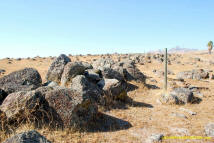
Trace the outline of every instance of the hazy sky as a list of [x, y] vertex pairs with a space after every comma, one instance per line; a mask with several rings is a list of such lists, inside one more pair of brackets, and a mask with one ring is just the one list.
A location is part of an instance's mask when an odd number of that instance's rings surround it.
[[110, 53], [119, 52], [117, 53], [141, 52], [166, 48], [171, 48], [177, 46], [188, 48], [206, 49], [206, 45], [209, 40], [214, 40], [214, 0], [0, 0], [0, 58], [7, 57], [18, 57], [58, 55], [62, 53], [69, 54], [87, 54]]

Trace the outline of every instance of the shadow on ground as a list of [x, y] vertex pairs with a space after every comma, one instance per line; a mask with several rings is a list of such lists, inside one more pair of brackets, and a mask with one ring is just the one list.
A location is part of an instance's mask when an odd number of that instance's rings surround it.
[[129, 129], [129, 128], [133, 126], [129, 123], [129, 122], [115, 117], [101, 113], [98, 113], [98, 115], [96, 119], [94, 120], [93, 124], [91, 124], [86, 128], [87, 132], [112, 132], [116, 131]]
[[145, 86], [149, 89], [161, 89], [157, 86], [152, 84], [145, 84]]

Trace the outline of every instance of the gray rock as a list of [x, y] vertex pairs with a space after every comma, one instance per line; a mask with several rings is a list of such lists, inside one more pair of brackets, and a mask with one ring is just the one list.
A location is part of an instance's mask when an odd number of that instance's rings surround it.
[[62, 76], [61, 81], [61, 85], [64, 86], [69, 86], [69, 85], [71, 82], [72, 78], [73, 78], [77, 75], [84, 75], [84, 73], [86, 69], [86, 67], [80, 62], [70, 62], [65, 66]]
[[0, 79], [0, 86], [3, 90], [9, 94], [10, 93], [16, 92], [19, 91], [29, 91], [37, 88], [41, 86], [42, 82], [41, 76], [40, 75], [36, 69], [30, 68], [25, 68], [25, 69], [17, 71], [14, 72], [8, 75], [1, 78]]
[[194, 79], [198, 80], [205, 79], [209, 78], [209, 73], [206, 71], [202, 69], [195, 69], [191, 71], [188, 71], [180, 72], [177, 74], [177, 78], [180, 79]]
[[179, 108], [181, 110], [188, 113], [188, 114], [192, 115], [196, 115], [197, 113], [192, 111], [188, 109], [182, 108], [183, 107]]
[[102, 59], [99, 59], [92, 63], [92, 65], [95, 69], [99, 69], [103, 67], [107, 68], [111, 68], [113, 64], [114, 66], [115, 62], [111, 59], [109, 58], [105, 59], [101, 58]]
[[171, 128], [171, 131], [176, 134], [189, 135], [189, 130], [185, 128]]
[[214, 137], [214, 123], [210, 123], [208, 124], [204, 127], [205, 129], [205, 133], [207, 136]]
[[46, 93], [45, 98], [48, 102], [50, 107], [54, 109], [56, 112], [58, 116], [58, 120], [59, 118], [62, 122], [60, 126], [62, 126], [68, 128], [72, 126], [75, 127], [79, 126], [83, 127], [87, 125], [96, 115], [98, 111], [98, 109], [92, 98], [93, 95], [80, 94], [79, 92], [66, 88], [60, 87], [60, 88], [52, 90], [51, 91]]
[[127, 95], [126, 88], [126, 84], [125, 82], [121, 82], [116, 79], [103, 79], [102, 81], [98, 82], [99, 87], [100, 87], [104, 90], [105, 94], [106, 95], [114, 100], [125, 100], [125, 99]]
[[100, 75], [101, 73], [101, 71], [96, 71], [92, 69], [87, 69], [89, 70], [86, 70], [84, 74], [85, 76], [89, 81], [90, 82], [92, 82], [96, 84], [97, 83], [102, 79], [102, 75]]
[[34, 130], [30, 130], [32, 131], [23, 132], [15, 135], [4, 141], [3, 143], [52, 143], [49, 141], [43, 136], [36, 131]]
[[60, 55], [60, 56], [56, 58], [50, 66], [47, 73], [46, 78], [47, 81], [54, 81], [58, 83], [60, 83], [62, 74], [65, 66], [68, 62], [71, 62], [70, 58], [63, 54]]
[[178, 113], [171, 113], [171, 116], [182, 118], [187, 119], [187, 118], [184, 114]]
[[38, 122], [42, 121], [42, 111], [47, 111], [48, 107], [48, 103], [45, 100], [45, 99], [40, 92], [32, 91], [19, 91], [21, 92], [17, 92], [9, 94], [5, 99], [0, 107], [0, 110], [5, 113], [5, 114], [7, 118], [8, 122], [20, 123], [24, 120], [29, 119], [30, 121], [35, 118], [39, 121]]
[[[102, 76], [102, 77], [110, 79], [116, 79], [120, 81], [123, 81], [124, 79], [123, 75], [121, 74], [123, 71], [119, 71], [119, 70], [120, 70], [119, 68], [117, 69], [118, 71], [115, 71], [117, 70], [113, 70], [117, 68], [111, 69], [113, 68], [109, 68], [103, 67], [104, 68], [100, 68]], [[121, 69], [122, 70], [124, 69]]]
[[161, 95], [161, 99], [159, 100], [163, 103], [174, 104], [184, 104], [191, 103], [193, 99], [193, 94], [189, 89], [185, 88], [176, 88], [168, 95]]
[[71, 86], [70, 86], [72, 90], [74, 90], [80, 94], [80, 95], [94, 100], [95, 102], [100, 103], [102, 100], [103, 92], [97, 85], [90, 82], [88, 80], [84, 75], [80, 75], [76, 76], [76, 77], [72, 79]]
[[150, 142], [161, 142], [164, 136], [163, 134], [152, 134], [149, 139], [150, 139]]

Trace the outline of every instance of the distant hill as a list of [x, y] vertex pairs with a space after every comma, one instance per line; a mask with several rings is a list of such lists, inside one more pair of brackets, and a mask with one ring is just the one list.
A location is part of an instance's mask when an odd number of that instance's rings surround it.
[[[176, 47], [174, 48], [168, 49], [168, 53], [183, 53], [190, 52], [199, 51], [196, 49], [192, 49], [184, 48]], [[156, 51], [152, 51], [151, 53], [165, 53], [163, 52], [165, 51], [160, 49]]]
[[167, 51], [170, 53], [183, 53], [188, 52], [199, 51], [197, 49], [193, 49], [183, 48], [175, 47], [177, 48], [172, 48]]

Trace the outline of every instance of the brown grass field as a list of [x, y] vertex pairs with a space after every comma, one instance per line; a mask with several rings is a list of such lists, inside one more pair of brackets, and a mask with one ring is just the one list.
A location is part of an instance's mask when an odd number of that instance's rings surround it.
[[[157, 101], [162, 91], [163, 83], [163, 77], [159, 77], [152, 72], [154, 69], [163, 70], [164, 65], [156, 61], [143, 65], [136, 65], [147, 77], [146, 84], [156, 85], [160, 89], [146, 88], [145, 85], [133, 82], [132, 83], [139, 87], [135, 90], [128, 93], [128, 96], [138, 103], [139, 106], [129, 106], [125, 109], [114, 109], [102, 113], [112, 116], [116, 119], [125, 121], [131, 124], [130, 128], [112, 130], [96, 132], [76, 132], [71, 130], [57, 131], [51, 131], [47, 129], [35, 129], [39, 132], [46, 137], [46, 138], [54, 143], [142, 143], [146, 143], [148, 138], [154, 133], [161, 133], [165, 136], [205, 136], [204, 127], [207, 123], [214, 122], [214, 80], [210, 80], [210, 79], [198, 81], [194, 80], [186, 80], [186, 83], [199, 87], [205, 87], [209, 88], [200, 90], [204, 96], [199, 98], [203, 99], [200, 103], [183, 105], [165, 105], [161, 104]], [[205, 69], [214, 70], [214, 66], [209, 66], [209, 60], [214, 60], [214, 55], [208, 55], [207, 52], [202, 51], [198, 52], [181, 54], [181, 59], [180, 57], [181, 64], [173, 63], [167, 67], [176, 74], [174, 75], [169, 75], [169, 84], [172, 82], [170, 79], [175, 79], [177, 72], [200, 68]], [[14, 71], [28, 67], [32, 67], [38, 70], [43, 80], [45, 83], [45, 76], [52, 61], [52, 58], [42, 58], [38, 57], [34, 60], [30, 59], [23, 59], [19, 61], [12, 59], [11, 64], [8, 64], [8, 59], [0, 59], [0, 69], [5, 69], [6, 73], [0, 76], [1, 77]], [[90, 62], [94, 59], [100, 58], [100, 56], [91, 56], [69, 56], [73, 62], [77, 60]], [[169, 140], [163, 140], [163, 142], [175, 143], [176, 142], [210, 142], [214, 142], [214, 140], [175, 140], [171, 139]], [[16, 130], [16, 133], [22, 132], [34, 128], [29, 125], [25, 125]], [[187, 119], [176, 117], [169, 115], [174, 112], [181, 113], [187, 116]], [[182, 107], [198, 113], [195, 115], [190, 115], [178, 108]], [[190, 132], [186, 135], [185, 135], [174, 130], [176, 128], [184, 128]], [[190, 58], [198, 57], [202, 59], [195, 64], [190, 64], [187, 62], [193, 62]], [[11, 136], [0, 133], [0, 142]], [[150, 79], [154, 79], [158, 82], [156, 83]]]

